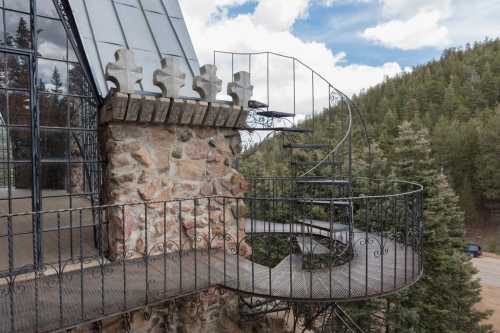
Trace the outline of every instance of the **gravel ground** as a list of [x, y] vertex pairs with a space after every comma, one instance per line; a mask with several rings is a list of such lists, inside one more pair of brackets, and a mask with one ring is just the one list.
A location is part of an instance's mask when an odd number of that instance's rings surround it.
[[472, 260], [473, 264], [479, 272], [478, 275], [480, 279], [482, 288], [482, 301], [478, 306], [479, 309], [491, 309], [495, 311], [492, 317], [487, 322], [493, 325], [495, 333], [500, 333], [500, 256], [486, 253], [480, 258], [476, 258]]

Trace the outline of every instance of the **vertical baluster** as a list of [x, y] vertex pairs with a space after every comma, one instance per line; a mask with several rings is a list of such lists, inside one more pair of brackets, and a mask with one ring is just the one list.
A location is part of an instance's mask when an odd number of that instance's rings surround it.
[[194, 220], [194, 270], [194, 289], [197, 290], [197, 201], [195, 198], [193, 201], [193, 206], [194, 206], [193, 210]]
[[[104, 260], [105, 260], [103, 248], [104, 244], [103, 233], [103, 216], [102, 208], [98, 208], [99, 224], [99, 237], [100, 251], [99, 249], [100, 255], [100, 262], [101, 284], [101, 313], [104, 314], [105, 312], [105, 287], [104, 264]], [[110, 208], [106, 208], [104, 209], [108, 209]], [[110, 214], [105, 214], [108, 215]]]
[[[290, 298], [294, 297], [293, 296], [293, 262], [292, 258], [293, 252], [293, 235], [292, 231], [294, 222], [293, 220], [290, 220], [289, 225], [289, 265], [290, 263], [289, 272], [290, 292]], [[293, 202], [289, 201], [287, 201], [288, 205], [292, 206], [290, 209], [291, 210], [293, 209]], [[293, 216], [293, 211], [292, 213], [292, 218]]]
[[167, 232], [165, 231], [167, 230], [166, 219], [167, 203], [165, 200], [163, 203], [163, 257], [163, 294], [165, 298], [167, 295], [167, 256], [166, 258], [167, 250], [167, 241], [166, 236]]
[[211, 242], [212, 238], [211, 231], [211, 215], [210, 202], [210, 198], [207, 198], [207, 202], [208, 222], [208, 239], [207, 243], [208, 259], [208, 285], [211, 286]]
[[236, 198], [236, 228], [237, 226], [236, 233], [236, 252], [237, 258], [236, 256], [237, 264], [237, 288], [239, 291], [240, 287], [240, 247], [241, 245], [240, 240], [239, 227], [240, 229], [239, 220], [239, 200], [240, 199]]
[[179, 247], [178, 251], [179, 255], [179, 289], [181, 293], [183, 288], [183, 284], [182, 277], [183, 277], [182, 270], [182, 201], [178, 201], [178, 222], [179, 242]]
[[145, 267], [145, 288], [146, 286], [145, 295], [145, 303], [148, 304], [149, 302], [149, 245], [148, 240], [149, 242], [148, 231], [148, 208], [147, 203], [144, 203], [145, 225], [144, 235], [145, 243], [144, 255]]
[[9, 296], [10, 318], [10, 322], [11, 332], [15, 332], [15, 307], [14, 292], [15, 282], [14, 267], [13, 244], [13, 237], [12, 216], [9, 214], [7, 224], [8, 241], [9, 273]]
[[61, 225], [60, 212], [57, 212], [57, 245], [58, 267], [58, 271], [57, 273], [59, 293], [59, 327], [63, 327], [63, 296], [62, 291], [63, 293], [62, 282], [63, 277], [62, 266], [62, 262], [61, 253], [62, 249], [61, 242]]
[[226, 197], [222, 197], [223, 203], [223, 277], [224, 285], [228, 284], [227, 283], [226, 275], [227, 271], [226, 254], [226, 236], [227, 238], [226, 231]]
[[85, 296], [84, 289], [84, 257], [83, 234], [83, 224], [82, 226], [83, 221], [82, 219], [83, 209], [79, 209], [79, 226], [80, 238], [79, 243], [80, 265], [80, 287], [81, 291], [80, 295], [81, 315], [81, 320], [84, 321], [85, 319], [85, 311], [84, 294]]
[[121, 212], [122, 218], [121, 218], [123, 226], [122, 227], [122, 231], [123, 245], [122, 252], [121, 257], [122, 255], [122, 261], [123, 283], [123, 309], [126, 310], [127, 308], [127, 280], [126, 275], [127, 277], [126, 268], [126, 251], [127, 253], [126, 244], [126, 232], [125, 227], [126, 229], [125, 212], [125, 207], [123, 204], [121, 207]]
[[397, 197], [394, 197], [393, 202], [393, 215], [394, 235], [394, 241], [393, 239], [394, 245], [394, 284], [393, 286], [395, 290], [397, 287], [397, 252], [398, 234], [398, 230], [397, 223], [398, 225], [397, 206]]
[[407, 282], [407, 250], [408, 244], [407, 246], [408, 230], [408, 214], [407, 209], [408, 211], [408, 204], [407, 197], [403, 197], [404, 217], [405, 224], [404, 231], [404, 279], [405, 285]]
[[368, 277], [369, 273], [368, 266], [369, 257], [368, 253], [369, 239], [369, 216], [368, 212], [369, 208], [369, 203], [367, 198], [364, 199], [365, 207], [365, 295], [368, 295]]

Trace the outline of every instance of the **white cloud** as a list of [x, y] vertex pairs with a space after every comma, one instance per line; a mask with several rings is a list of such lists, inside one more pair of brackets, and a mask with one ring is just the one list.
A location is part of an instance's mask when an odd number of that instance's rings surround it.
[[290, 29], [297, 19], [302, 18], [306, 15], [309, 4], [309, 0], [261, 0], [253, 14], [253, 20], [256, 24], [265, 26], [268, 29], [274, 31], [288, 31]]
[[422, 9], [416, 15], [405, 21], [399, 20], [392, 20], [381, 24], [371, 28], [367, 28], [362, 34], [364, 38], [381, 44], [387, 47], [398, 48], [405, 50], [419, 49], [425, 47], [441, 47], [445, 46], [449, 43], [448, 36], [448, 29], [440, 24], [443, 15], [437, 10], [426, 10]]
[[[323, 43], [304, 41], [293, 34], [292, 27], [294, 22], [307, 16], [308, 9], [312, 2], [321, 0], [261, 0], [253, 13], [228, 17], [225, 10], [229, 6], [246, 2], [242, 0], [217, 0], [208, 4], [209, 0], [182, 0], [181, 4], [187, 24], [201, 63], [213, 63], [213, 50], [221, 50], [243, 52], [271, 51], [296, 57], [317, 71], [338, 88], [349, 94], [353, 94], [383, 81], [385, 77], [391, 77], [403, 71], [397, 63], [388, 63], [381, 66], [372, 66], [352, 64], [345, 65], [347, 55], [340, 50], [335, 53]], [[283, 111], [290, 111], [293, 99], [292, 64], [290, 60], [271, 57], [270, 71], [271, 83], [271, 104], [276, 105]], [[311, 74], [297, 64], [296, 78], [298, 82], [296, 88], [297, 112], [304, 114], [311, 113]], [[264, 56], [251, 58], [252, 80], [255, 87], [255, 98], [266, 102], [266, 60]], [[318, 98], [315, 102], [316, 111], [328, 103], [328, 90], [326, 85], [322, 85], [319, 78], [315, 77], [315, 93]], [[231, 57], [217, 57], [219, 74], [226, 84], [231, 77]], [[235, 70], [248, 70], [248, 57], [235, 57]]]
[[500, 0], [482, 0], [478, 1], [462, 0], [380, 0], [382, 5], [383, 21], [377, 25], [364, 30], [362, 36], [368, 40], [390, 47], [404, 49], [417, 49], [425, 47], [435, 47], [439, 49], [451, 46], [460, 46], [467, 42], [482, 40], [486, 37], [495, 38], [500, 36]]

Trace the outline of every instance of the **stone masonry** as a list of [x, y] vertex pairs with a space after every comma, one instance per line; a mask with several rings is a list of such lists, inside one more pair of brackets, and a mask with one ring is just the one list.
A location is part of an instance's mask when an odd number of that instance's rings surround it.
[[[212, 248], [221, 247], [225, 236], [227, 250], [236, 251], [236, 233], [242, 239], [244, 235], [244, 222], [242, 218], [245, 208], [242, 201], [234, 199], [225, 200], [220, 197], [196, 200], [194, 198], [217, 196], [242, 197], [249, 185], [234, 166], [241, 151], [241, 139], [238, 129], [246, 127], [247, 110], [236, 102], [236, 94], [233, 103], [214, 101], [221, 82], [216, 77], [216, 69], [212, 64], [202, 67], [201, 76], [194, 79], [194, 88], [205, 100], [180, 99], [176, 97], [184, 76], [180, 74], [175, 61], [163, 60], [162, 69], [155, 73], [155, 84], [161, 86], [163, 97], [144, 96], [131, 92], [131, 82], [139, 82], [142, 69], [135, 66], [131, 52], [125, 49], [117, 53], [117, 65], [108, 67], [114, 68], [112, 81], [119, 87], [108, 96], [101, 111], [101, 142], [106, 163], [104, 191], [107, 205], [142, 202], [135, 206], [118, 207], [108, 210], [110, 254], [132, 256], [177, 251], [181, 248], [187, 250], [193, 248], [195, 242], [198, 249], [208, 247], [209, 242]], [[239, 250], [242, 255], [250, 254], [250, 248], [243, 242]], [[250, 85], [247, 81], [245, 95], [241, 100], [248, 100]], [[180, 203], [168, 201], [180, 198], [194, 199]], [[119, 71], [131, 71], [127, 74]]]

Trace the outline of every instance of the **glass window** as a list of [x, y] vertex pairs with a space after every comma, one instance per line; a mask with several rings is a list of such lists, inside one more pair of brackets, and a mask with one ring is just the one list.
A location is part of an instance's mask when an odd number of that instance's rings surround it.
[[84, 92], [84, 84], [85, 80], [84, 75], [82, 68], [79, 64], [75, 63], [70, 63], [69, 66], [68, 74], [69, 78], [68, 80], [69, 88], [68, 92], [69, 94], [78, 95], [82, 95]]
[[37, 9], [37, 14], [40, 15], [59, 19], [59, 16], [55, 7], [52, 0], [37, 0], [37, 6], [36, 11]]
[[29, 95], [26, 92], [12, 91], [8, 93], [8, 100], [7, 109], [9, 114], [8, 119], [10, 125], [14, 125], [31, 126], [31, 115]]
[[49, 160], [59, 161], [64, 160], [68, 157], [68, 132], [65, 130], [41, 129], [40, 134], [40, 152], [42, 161]]
[[161, 4], [160, 0], [141, 0], [141, 2], [145, 10], [158, 12], [159, 13], [164, 13], [164, 10], [162, 5]]
[[11, 141], [12, 151], [13, 160], [20, 161], [31, 161], [32, 157], [31, 151], [32, 147], [31, 129], [27, 128], [10, 128], [9, 131]]
[[[44, 189], [58, 190], [62, 190], [66, 189], [66, 178], [67, 168], [64, 163], [42, 163], [41, 176], [41, 188]], [[53, 195], [56, 193], [50, 192], [46, 192], [42, 194], [49, 195]], [[58, 209], [67, 208], [59, 204], [57, 207]], [[64, 202], [68, 199], [65, 198], [60, 198], [60, 201]]]
[[155, 38], [157, 40], [160, 51], [164, 54], [175, 55], [183, 58], [183, 54], [177, 39], [170, 23], [165, 15], [155, 13], [151, 12], [146, 13], [148, 19]]
[[83, 38], [82, 41], [86, 54], [90, 66], [97, 85], [102, 95], [106, 95], [108, 90], [104, 78], [103, 70], [101, 66], [100, 60], [98, 55], [96, 47], [92, 39], [87, 38]]
[[83, 0], [69, 0], [74, 17], [78, 27], [78, 31], [82, 38], [91, 38], [92, 34], [91, 33], [89, 22], [87, 19], [87, 16]]
[[39, 93], [39, 99], [40, 121], [41, 126], [62, 127], [67, 127], [67, 113], [68, 115], [67, 106], [67, 98], [64, 96], [59, 94], [55, 94]]
[[39, 33], [38, 46], [38, 52], [41, 57], [64, 60], [67, 60], [67, 41], [66, 32], [61, 22], [62, 21], [40, 17], [38, 20]]
[[4, 0], [4, 7], [10, 9], [21, 11], [28, 13], [30, 12], [30, 0]]
[[30, 16], [28, 15], [10, 11], [5, 11], [5, 17], [6, 41], [5, 41], [8, 46], [27, 49], [31, 47], [31, 33]]
[[38, 67], [39, 89], [41, 91], [46, 91], [56, 93], [63, 93], [67, 91], [67, 63], [63, 62], [44, 59], [38, 59]]
[[28, 57], [24, 56], [20, 56], [11, 54], [8, 54], [6, 58], [6, 64], [8, 76], [8, 80], [7, 85], [10, 88], [24, 89], [28, 89], [29, 81], [29, 62]]
[[160, 59], [156, 52], [152, 52], [139, 50], [134, 50], [134, 52], [137, 63], [143, 67], [143, 77], [142, 84], [144, 91], [155, 92], [161, 93], [161, 90], [153, 84], [153, 74], [155, 70], [161, 67]]
[[0, 11], [0, 45], [4, 45], [5, 41], [4, 40], [4, 12], [1, 8]]
[[185, 52], [188, 59], [197, 59], [196, 53], [193, 47], [190, 36], [185, 23], [184, 20], [176, 18], [172, 18], [172, 24], [173, 24], [181, 43], [183, 46]]
[[169, 16], [172, 17], [183, 18], [181, 9], [177, 0], [162, 0], [167, 10]]
[[[121, 29], [110, 0], [86, 0], [85, 3], [88, 8], [90, 19], [97, 41], [108, 42], [123, 45], [124, 43], [123, 36]], [[135, 23], [129, 25], [133, 26]]]
[[117, 10], [119, 14], [120, 18], [122, 22], [133, 22], [133, 24], [124, 24], [123, 26], [128, 43], [130, 48], [134, 48], [152, 51], [155, 49], [155, 46], [150, 32], [147, 26], [144, 16], [139, 8], [134, 7], [117, 3]]

